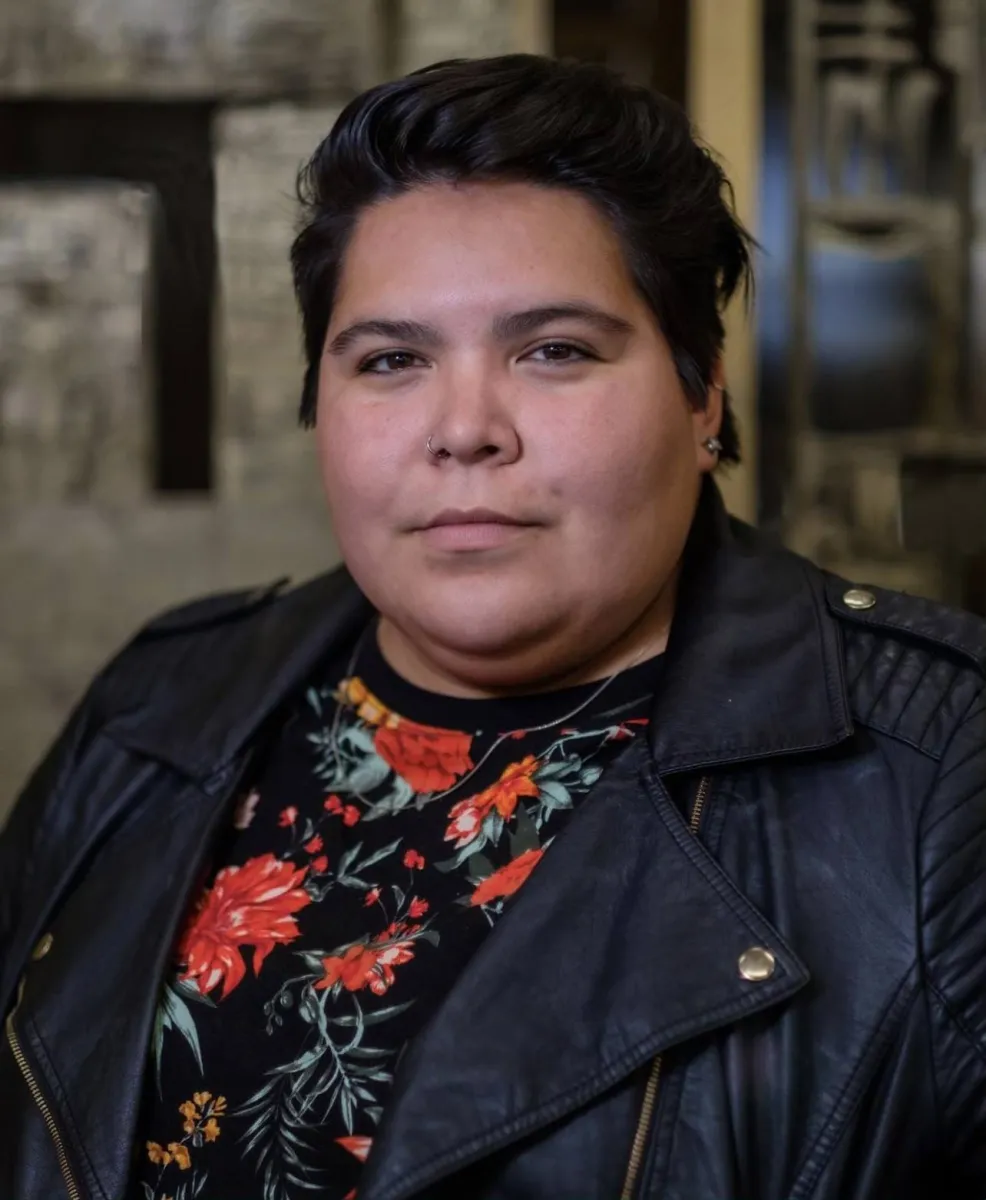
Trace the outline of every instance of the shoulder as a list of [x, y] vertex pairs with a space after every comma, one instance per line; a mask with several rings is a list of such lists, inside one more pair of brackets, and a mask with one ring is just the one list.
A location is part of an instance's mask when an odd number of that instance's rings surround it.
[[940, 759], [961, 723], [978, 708], [986, 689], [986, 620], [937, 602], [865, 584], [857, 584], [823, 571], [822, 576], [827, 612], [841, 629], [846, 684], [855, 721], [909, 744], [932, 758]]
[[258, 586], [200, 596], [164, 610], [151, 617], [118, 648], [92, 682], [84, 702], [98, 715], [105, 718], [131, 706], [137, 691], [148, 698], [158, 691], [163, 680], [173, 680], [182, 670], [182, 664], [223, 654], [224, 646], [239, 639], [254, 621], [272, 608], [285, 593], [290, 580], [281, 579]]
[[287, 577], [255, 587], [207, 595], [165, 610], [147, 622], [136, 635], [133, 642], [139, 642], [182, 635], [241, 621], [267, 607], [279, 597], [291, 582]]

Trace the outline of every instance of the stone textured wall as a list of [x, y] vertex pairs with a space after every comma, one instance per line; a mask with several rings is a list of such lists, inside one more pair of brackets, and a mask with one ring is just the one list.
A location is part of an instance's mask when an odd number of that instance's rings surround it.
[[99, 186], [66, 189], [0, 188], [0, 644], [0, 822], [17, 791], [94, 672], [154, 612], [202, 593], [258, 584], [286, 574], [303, 580], [338, 561], [318, 484], [312, 442], [295, 424], [302, 372], [300, 333], [286, 256], [294, 228], [294, 177], [348, 96], [382, 76], [386, 47], [398, 72], [443, 58], [532, 49], [546, 0], [54, 0], [8, 0], [0, 6], [0, 97], [213, 98], [221, 102], [214, 125], [219, 283], [216, 310], [218, 353], [216, 452], [218, 483], [214, 497], [180, 501], [150, 492], [147, 389], [142, 347], [148, 236], [154, 197], [135, 189]]
[[0, 7], [0, 92], [19, 95], [110, 95], [171, 97], [194, 96], [257, 96], [346, 93], [367, 85], [380, 71], [377, 0], [6, 0]]
[[294, 184], [297, 171], [331, 127], [339, 109], [285, 104], [225, 109], [217, 118], [214, 136], [216, 151], [216, 214], [219, 251], [220, 296], [219, 301], [222, 352], [217, 458], [222, 492], [231, 499], [305, 504], [318, 502], [320, 491], [312, 456], [306, 452], [308, 439], [296, 422], [303, 372], [300, 324], [292, 287], [288, 255], [297, 220]]
[[131, 502], [147, 495], [148, 375], [142, 343], [142, 319], [146, 290], [153, 197], [137, 188], [95, 184], [83, 187], [35, 187], [23, 185], [0, 186], [0, 507], [58, 501]]
[[401, 17], [400, 71], [411, 71], [435, 62], [455, 57], [504, 54], [520, 48], [514, 42], [520, 23], [517, 0], [404, 0]]

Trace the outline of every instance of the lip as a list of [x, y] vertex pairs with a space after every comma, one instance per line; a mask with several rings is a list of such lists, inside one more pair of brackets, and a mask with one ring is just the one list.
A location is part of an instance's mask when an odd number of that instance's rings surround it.
[[425, 529], [430, 529], [449, 526], [457, 526], [495, 524], [507, 526], [524, 526], [530, 523], [497, 511], [485, 508], [474, 508], [469, 510], [449, 509], [444, 510], [426, 524]]
[[491, 550], [504, 546], [532, 527], [536, 523], [521, 520], [490, 509], [477, 508], [468, 510], [444, 510], [419, 531], [426, 543], [434, 549], [449, 552], [461, 552]]

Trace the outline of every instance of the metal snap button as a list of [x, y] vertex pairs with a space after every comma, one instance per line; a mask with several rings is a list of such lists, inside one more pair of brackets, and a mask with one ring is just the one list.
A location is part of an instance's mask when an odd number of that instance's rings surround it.
[[745, 951], [739, 958], [738, 966], [740, 975], [748, 981], [755, 982], [765, 981], [773, 975], [776, 968], [776, 959], [771, 951], [762, 947], [754, 947]]
[[850, 609], [861, 611], [873, 608], [877, 603], [875, 595], [867, 589], [851, 588], [843, 596], [843, 603]]
[[39, 961], [48, 955], [52, 947], [54, 939], [52, 933], [46, 933], [38, 942], [33, 949], [31, 957], [33, 961]]

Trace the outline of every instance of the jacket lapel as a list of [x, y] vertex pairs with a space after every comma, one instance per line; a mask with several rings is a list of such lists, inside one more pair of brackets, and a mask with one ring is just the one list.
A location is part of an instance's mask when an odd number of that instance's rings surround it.
[[[401, 1200], [460, 1168], [576, 1110], [667, 1048], [785, 1001], [807, 982], [808, 972], [782, 938], [736, 890], [687, 827], [656, 774], [645, 745], [634, 745], [605, 773], [590, 801], [577, 811], [432, 1020], [407, 1052], [360, 1190], [361, 1200]], [[738, 958], [752, 946], [766, 946], [776, 955], [777, 967], [770, 980], [750, 984], [738, 973]]]

